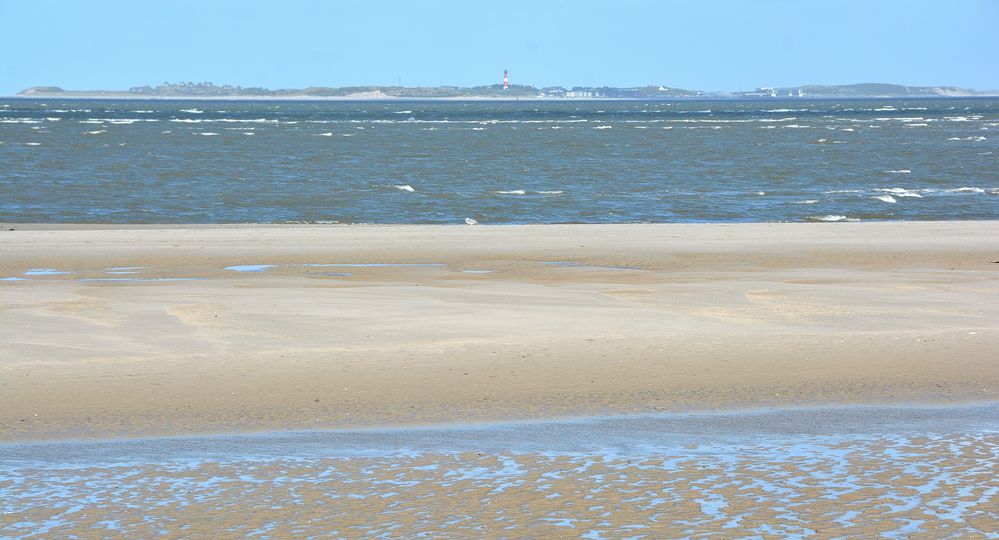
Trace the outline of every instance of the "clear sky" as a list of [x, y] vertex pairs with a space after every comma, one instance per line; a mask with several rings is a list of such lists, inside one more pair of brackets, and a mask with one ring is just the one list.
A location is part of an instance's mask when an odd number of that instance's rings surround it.
[[503, 69], [509, 67], [511, 82], [540, 85], [631, 86], [654, 84], [701, 90], [741, 90], [760, 86], [886, 82], [914, 85], [953, 85], [982, 89], [999, 89], [999, 0], [880, 0], [876, 1], [760, 0], [645, 1], [633, 0], [499, 0], [479, 1], [229, 0], [0, 0], [0, 95], [9, 95], [33, 85], [55, 85], [70, 89], [119, 89], [163, 82], [202, 81], [274, 88], [361, 85], [474, 85], [498, 83]]

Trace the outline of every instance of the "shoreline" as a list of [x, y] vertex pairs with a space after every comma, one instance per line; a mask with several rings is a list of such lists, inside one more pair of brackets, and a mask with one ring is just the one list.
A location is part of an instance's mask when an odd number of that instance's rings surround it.
[[[0, 283], [0, 388], [6, 406], [0, 412], [0, 442], [394, 426], [756, 408], [980, 402], [999, 394], [999, 324], [999, 221], [756, 224], [500, 225], [474, 227], [425, 225], [18, 225], [0, 232], [0, 276], [26, 279]], [[227, 270], [239, 265], [272, 265], [255, 272]], [[32, 269], [51, 269], [68, 274], [24, 275]]]

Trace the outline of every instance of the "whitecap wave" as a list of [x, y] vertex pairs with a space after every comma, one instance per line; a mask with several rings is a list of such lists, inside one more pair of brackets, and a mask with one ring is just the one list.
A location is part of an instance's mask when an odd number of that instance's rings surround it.
[[955, 193], [974, 193], [981, 194], [985, 193], [985, 189], [977, 187], [961, 187], [957, 188], [945, 190], [946, 192]]
[[411, 186], [407, 184], [405, 185], [396, 185], [392, 186], [399, 190], [407, 192], [415, 192], [415, 189]]
[[885, 173], [892, 174], [907, 174], [911, 173], [911, 170], [907, 169], [898, 169], [896, 170], [888, 170], [884, 171]]
[[808, 218], [815, 221], [828, 222], [835, 222], [848, 221], [851, 219], [844, 215], [833, 215], [829, 215], [817, 216], [813, 216]]
[[921, 194], [915, 191], [903, 188], [891, 187], [893, 188], [882, 188], [873, 190], [882, 193], [887, 193], [898, 197], [917, 198], [922, 198]]
[[810, 199], [806, 200], [798, 201], [794, 204], [815, 204], [819, 201], [814, 199], [813, 199]]
[[540, 194], [544, 194], [557, 195], [562, 194], [565, 192], [561, 190], [543, 190], [541, 191], [536, 191], [535, 193]]
[[190, 108], [192, 109], [180, 109], [180, 112], [183, 112], [193, 114], [201, 114], [205, 111], [194, 108]]
[[875, 199], [888, 203], [897, 203], [897, 200], [891, 195], [878, 195], [871, 198]]
[[94, 131], [89, 131], [83, 132], [84, 134], [91, 135], [95, 135], [104, 134], [108, 132], [105, 130], [96, 130]]
[[198, 132], [195, 134], [203, 136], [216, 136], [220, 134], [216, 132]]
[[494, 191], [494, 193], [499, 194], [522, 195], [526, 194], [525, 190], [521, 189], [517, 189], [515, 190], [500, 190]]
[[601, 130], [606, 129], [612, 129], [612, 126], [608, 125], [601, 125], [597, 126], [593, 126], [595, 127], [592, 129], [597, 129]]
[[330, 137], [332, 137], [334, 134], [331, 132], [325, 132], [323, 133], [317, 134], [317, 136]]

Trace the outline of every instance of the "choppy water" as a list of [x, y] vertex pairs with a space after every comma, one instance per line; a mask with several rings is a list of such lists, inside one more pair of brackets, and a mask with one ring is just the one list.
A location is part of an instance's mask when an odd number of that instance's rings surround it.
[[504, 223], [999, 219], [999, 99], [682, 101], [678, 102], [258, 102], [73, 101], [0, 99], [0, 221], [146, 223], [221, 222], [460, 223], [469, 217], [483, 224]]
[[999, 407], [986, 405], [976, 407], [811, 409], [769, 412], [649, 416], [540, 422], [505, 425], [320, 432], [194, 438], [0, 445], [0, 537], [148, 537], [152, 536], [279, 537], [316, 535], [346, 537], [515, 537], [652, 538], [712, 535], [733, 536], [830, 537], [842, 534], [904, 538], [920, 533], [933, 537], [997, 538], [999, 527]]

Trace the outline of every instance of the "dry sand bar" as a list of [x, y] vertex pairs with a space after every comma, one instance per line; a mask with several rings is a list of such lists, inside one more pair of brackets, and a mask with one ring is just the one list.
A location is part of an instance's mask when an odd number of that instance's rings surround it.
[[0, 235], [0, 278], [18, 278], [0, 282], [1, 440], [185, 434], [559, 417], [577, 415], [851, 403], [948, 403], [994, 399], [999, 391], [999, 222], [914, 222], [909, 223], [497, 226], [308, 226], [72, 227], [9, 225]]

